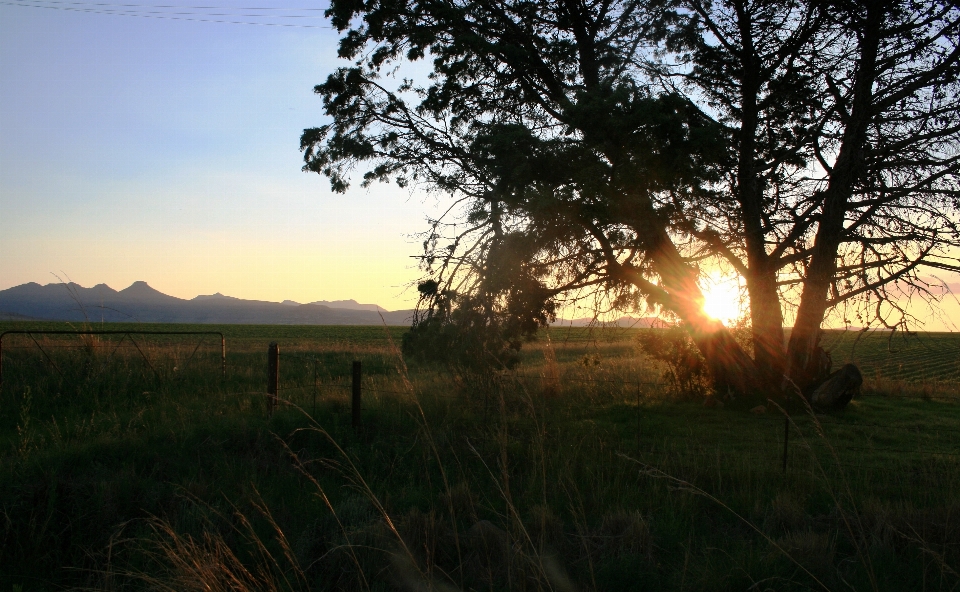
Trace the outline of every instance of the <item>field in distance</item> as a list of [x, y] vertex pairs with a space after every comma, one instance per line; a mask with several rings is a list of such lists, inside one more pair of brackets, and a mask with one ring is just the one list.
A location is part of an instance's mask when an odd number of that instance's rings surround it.
[[[910, 385], [926, 383], [932, 388], [941, 383], [960, 382], [960, 333], [869, 331], [871, 332], [829, 330], [824, 332], [822, 346], [831, 353], [834, 370], [849, 362], [857, 364], [868, 383], [876, 383], [885, 387], [898, 388], [900, 382]], [[389, 326], [230, 325], [106, 323], [88, 325], [88, 329], [168, 331], [218, 331], [224, 333], [228, 352], [253, 351], [275, 341], [282, 347], [304, 352], [314, 348], [327, 349], [340, 345], [349, 348], [369, 348], [389, 353], [399, 348], [407, 327]], [[620, 355], [633, 348], [638, 332], [654, 330], [613, 327], [553, 327], [540, 332], [538, 340], [526, 345], [525, 357], [531, 362], [542, 360], [543, 349], [549, 345], [562, 357], [581, 355], [592, 345], [615, 351]], [[76, 330], [84, 327], [75, 323], [43, 322], [0, 322], [0, 333], [9, 330]]]

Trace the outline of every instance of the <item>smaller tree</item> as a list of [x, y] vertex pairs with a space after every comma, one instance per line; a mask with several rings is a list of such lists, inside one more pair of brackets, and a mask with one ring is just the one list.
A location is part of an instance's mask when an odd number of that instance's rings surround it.
[[664, 329], [642, 331], [638, 336], [637, 341], [640, 348], [647, 356], [662, 363], [664, 367], [663, 375], [673, 395], [683, 397], [696, 397], [708, 394], [711, 389], [711, 379], [705, 360], [686, 329], [678, 324]]
[[496, 286], [488, 282], [486, 288], [477, 294], [458, 294], [450, 290], [441, 290], [438, 281], [428, 280], [419, 284], [420, 300], [411, 330], [403, 336], [402, 349], [404, 356], [415, 361], [440, 363], [473, 373], [499, 369], [510, 369], [517, 366], [522, 342], [532, 340], [540, 327], [544, 327], [556, 319], [553, 302], [543, 296], [543, 285], [528, 276], [522, 281]]

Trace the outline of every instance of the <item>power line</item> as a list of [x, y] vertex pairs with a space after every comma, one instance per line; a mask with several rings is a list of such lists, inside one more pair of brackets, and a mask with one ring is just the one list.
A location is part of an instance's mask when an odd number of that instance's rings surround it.
[[24, 0], [15, 4], [27, 6], [31, 4], [61, 4], [83, 6], [108, 7], [147, 8], [172, 8], [192, 10], [265, 10], [290, 11], [299, 11], [312, 12], [325, 11], [328, 9], [322, 8], [296, 8], [274, 7], [240, 7], [218, 6], [195, 6], [173, 5], [128, 4], [86, 2], [82, 2], [61, 0]]
[[[187, 12], [151, 11], [105, 8], [77, 8], [71, 10], [98, 10], [108, 14], [124, 15], [131, 14], [213, 16], [225, 16], [259, 18], [300, 18], [321, 19], [326, 18], [322, 15], [247, 14], [230, 12], [210, 13]], [[142, 8], [155, 8], [189, 10], [194, 9], [225, 10], [232, 10], [226, 7], [189, 7], [168, 5], [162, 6], [138, 6]], [[18, 4], [25, 7], [44, 8], [51, 8], [71, 11], [70, 7], [49, 6], [45, 4], [50, 0], [26, 0], [31, 3]], [[75, 2], [66, 2], [62, 4], [94, 6], [101, 5]], [[236, 8], [235, 10], [271, 10], [267, 8]], [[123, 7], [137, 5], [106, 5]], [[300, 9], [277, 9], [281, 10], [302, 10]]]
[[[213, 23], [281, 27], [292, 28], [334, 29], [334, 27], [322, 25], [307, 25], [284, 23], [259, 22], [201, 18], [194, 18], [186, 15], [201, 16], [234, 16], [238, 18], [322, 18], [313, 16], [299, 15], [267, 15], [245, 14], [147, 11], [126, 11], [105, 9], [79, 8], [67, 6], [53, 6], [42, 4], [30, 4], [18, 2], [0, 2], [0, 5], [53, 10], [82, 13], [155, 19]], [[221, 9], [224, 7], [187, 7], [199, 9]], [[262, 8], [239, 8], [236, 10], [266, 10]], [[151, 8], [165, 6], [143, 6]], [[172, 6], [168, 8], [182, 8]], [[297, 10], [295, 9], [281, 9], [285, 10]]]

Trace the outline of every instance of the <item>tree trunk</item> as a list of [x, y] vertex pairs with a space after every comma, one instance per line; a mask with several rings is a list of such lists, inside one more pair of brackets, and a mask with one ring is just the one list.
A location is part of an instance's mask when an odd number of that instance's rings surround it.
[[778, 389], [786, 367], [786, 353], [782, 311], [774, 273], [765, 269], [756, 274], [751, 267], [752, 278], [748, 278], [748, 288], [750, 303], [751, 328], [754, 347], [754, 359], [766, 389], [772, 392]]
[[685, 319], [690, 329], [692, 338], [703, 355], [713, 378], [715, 388], [720, 395], [756, 393], [762, 386], [762, 379], [754, 362], [734, 339], [729, 330], [716, 320], [708, 319]]
[[755, 363], [765, 390], [774, 391], [782, 379], [786, 355], [784, 344], [783, 319], [776, 283], [776, 272], [767, 253], [763, 219], [763, 203], [764, 181], [758, 173], [756, 147], [760, 110], [758, 104], [761, 74], [760, 61], [754, 44], [752, 14], [741, 2], [735, 3], [742, 50], [738, 55], [741, 64], [740, 103], [742, 115], [739, 136], [736, 197], [740, 205], [743, 219], [748, 271], [746, 279], [750, 302], [750, 312]]
[[789, 340], [787, 376], [792, 383], [786, 382], [783, 388], [807, 392], [817, 379], [818, 363], [817, 351], [823, 319], [826, 311], [828, 290], [836, 272], [838, 251], [842, 240], [847, 204], [861, 173], [868, 127], [872, 117], [871, 108], [881, 25], [885, 9], [881, 4], [868, 3], [865, 24], [860, 45], [860, 55], [850, 115], [842, 137], [840, 149], [823, 196], [823, 205], [810, 264], [804, 284], [795, 324]]
[[761, 384], [755, 364], [722, 323], [708, 316], [703, 309], [704, 297], [697, 282], [698, 278], [696, 271], [685, 261], [667, 232], [664, 225], [660, 224], [649, 200], [643, 200], [647, 215], [642, 217], [638, 230], [647, 240], [650, 255], [654, 268], [661, 279], [661, 286], [668, 296], [668, 301], [663, 303], [686, 324], [693, 340], [703, 355], [711, 372], [717, 390], [725, 394], [730, 391], [743, 394], [755, 392]]

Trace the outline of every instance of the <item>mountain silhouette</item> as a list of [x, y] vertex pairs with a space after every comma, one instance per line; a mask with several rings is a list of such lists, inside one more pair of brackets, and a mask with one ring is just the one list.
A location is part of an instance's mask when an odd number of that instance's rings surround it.
[[[0, 291], [0, 319], [42, 319], [59, 321], [240, 324], [367, 325], [409, 325], [413, 310], [386, 311], [375, 305], [362, 305], [353, 300], [302, 304], [287, 300], [282, 303], [242, 299], [219, 294], [203, 295], [187, 300], [165, 294], [138, 280], [119, 292], [102, 283], [88, 289], [73, 282], [42, 285], [32, 282]], [[343, 302], [343, 307], [334, 306]]]
[[352, 299], [347, 300], [327, 301], [318, 301], [310, 303], [311, 304], [343, 309], [360, 310], [382, 311], [385, 309], [375, 304], [362, 304]]
[[[124, 300], [128, 300], [132, 302], [151, 303], [160, 303], [171, 304], [184, 302], [184, 300], [164, 294], [151, 287], [144, 281], [136, 281], [128, 287], [116, 293]], [[101, 284], [108, 289], [110, 288], [104, 284]]]

